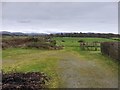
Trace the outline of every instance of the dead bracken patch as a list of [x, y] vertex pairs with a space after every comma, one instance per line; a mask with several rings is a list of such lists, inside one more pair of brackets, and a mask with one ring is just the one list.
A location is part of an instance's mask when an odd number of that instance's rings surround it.
[[20, 73], [22, 72], [18, 73], [13, 73], [3, 74], [2, 79], [2, 90], [39, 90], [44, 88], [48, 88], [47, 87], [46, 83], [49, 82], [50, 79], [43, 73], [37, 72], [36, 72]]
[[40, 49], [53, 50], [59, 50], [64, 48], [62, 46], [58, 46], [57, 47], [56, 42], [57, 41], [53, 40], [48, 39], [50, 40], [43, 38], [14, 38], [12, 39], [2, 40], [2, 43], [0, 45], [2, 48], [2, 49], [11, 48], [36, 48]]

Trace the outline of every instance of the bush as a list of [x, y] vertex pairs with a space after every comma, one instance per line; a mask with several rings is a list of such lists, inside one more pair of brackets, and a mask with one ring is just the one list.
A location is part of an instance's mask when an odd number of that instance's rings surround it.
[[86, 42], [84, 40], [80, 40], [77, 42]]
[[6, 40], [2, 41], [2, 49], [13, 47], [29, 48], [33, 48], [46, 49], [53, 49], [51, 50], [56, 49], [62, 49], [62, 47], [58, 46], [56, 46], [56, 41], [54, 40], [49, 40], [51, 39], [47, 40], [43, 37], [38, 37], [40, 38], [35, 37], [37, 38], [33, 37], [29, 37], [31, 38], [15, 38], [10, 40]]
[[51, 45], [55, 46], [56, 44], [56, 40], [51, 40], [50, 43]]
[[27, 44], [26, 43], [26, 47], [33, 48], [45, 49], [49, 49], [50, 45], [46, 43], [36, 42], [31, 42]]
[[29, 41], [34, 42], [38, 42], [38, 38], [31, 37], [33, 38], [29, 38]]
[[66, 41], [62, 40], [60, 41], [64, 42]]
[[32, 42], [27, 44], [26, 43], [26, 47], [30, 48], [34, 48], [45, 49], [53, 50], [57, 49], [58, 50], [64, 48], [60, 46], [53, 45], [50, 43], [43, 42], [45, 43], [41, 42]]

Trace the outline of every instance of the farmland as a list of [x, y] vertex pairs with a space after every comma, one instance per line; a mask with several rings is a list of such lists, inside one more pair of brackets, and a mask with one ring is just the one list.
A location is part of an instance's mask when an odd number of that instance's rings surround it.
[[63, 46], [63, 49], [57, 50], [47, 50], [32, 48], [8, 48], [2, 51], [3, 67], [3, 71], [7, 73], [12, 71], [13, 73], [14, 71], [21, 72], [43, 72], [47, 74], [50, 78], [50, 82], [48, 84], [48, 88], [61, 88], [59, 87], [68, 88], [117, 88], [118, 86], [118, 65], [116, 61], [114, 61], [110, 58], [101, 54], [100, 50], [96, 51], [85, 51], [81, 50], [79, 40], [82, 40], [88, 42], [93, 42], [95, 41], [104, 42], [108, 41], [113, 42], [117, 40], [102, 38], [87, 38], [67, 37], [53, 37], [52, 40], [56, 40], [56, 45], [59, 46]]

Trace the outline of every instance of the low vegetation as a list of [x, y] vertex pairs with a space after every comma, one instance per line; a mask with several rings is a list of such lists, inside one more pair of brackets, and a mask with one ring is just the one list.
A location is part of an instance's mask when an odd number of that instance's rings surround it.
[[[109, 39], [103, 38], [89, 38], [69, 37], [58, 37], [48, 38], [43, 37], [45, 38], [41, 40], [41, 38], [29, 38], [28, 42], [24, 45], [26, 46], [22, 45], [25, 43], [22, 43], [20, 47], [15, 47], [7, 48], [3, 49], [3, 57], [2, 55], [3, 61], [3, 70], [5, 73], [5, 75], [9, 74], [9, 72], [14, 72], [18, 72], [21, 77], [22, 74], [29, 73], [37, 72], [39, 73], [44, 72], [50, 79], [47, 86], [49, 88], [58, 88], [63, 87], [63, 88], [67, 87], [67, 84], [63, 81], [67, 81], [69, 77], [67, 76], [71, 76], [72, 79], [75, 79], [75, 77], [80, 77], [79, 74], [82, 75], [81, 78], [86, 77], [84, 78], [93, 79], [90, 81], [86, 81], [84, 79], [79, 82], [89, 88], [94, 87], [100, 88], [113, 87], [117, 87], [117, 72], [118, 68], [117, 66], [117, 62], [113, 61], [108, 57], [101, 54], [100, 50], [96, 51], [87, 50], [85, 51], [80, 47], [80, 43], [83, 42], [93, 43], [94, 42], [99, 41], [99, 43], [108, 41], [112, 42], [116, 42], [116, 40]], [[63, 72], [67, 72], [66, 70], [69, 66], [69, 70], [73, 70], [74, 71], [78, 70], [77, 74], [76, 72], [63, 73]], [[113, 79], [113, 83], [105, 84], [100, 80], [105, 80], [105, 82], [109, 82]], [[70, 67], [69, 62], [74, 62]], [[67, 82], [69, 85], [74, 83]], [[5, 39], [8, 40], [11, 42], [12, 39]], [[32, 82], [30, 82], [31, 87], [32, 86]], [[59, 66], [61, 65], [66, 65], [64, 66]], [[99, 84], [96, 84], [96, 80], [97, 82]], [[13, 73], [12, 74], [10, 73], [10, 75], [13, 75]], [[75, 74], [70, 74], [70, 73], [74, 73]], [[78, 75], [79, 76], [74, 76], [74, 75]], [[98, 70], [100, 70], [100, 74], [99, 72]], [[63, 78], [65, 75], [65, 79]], [[46, 88], [46, 84], [43, 85], [44, 86], [45, 85]], [[26, 39], [26, 37], [23, 38]], [[76, 70], [73, 69], [76, 68]], [[91, 75], [88, 74], [91, 73]], [[85, 88], [85, 86], [82, 87]], [[15, 41], [18, 42], [20, 41]], [[55, 50], [50, 50], [53, 49]], [[62, 63], [64, 64], [59, 64]], [[34, 83], [33, 86], [34, 88]]]
[[3, 40], [2, 43], [2, 49], [13, 47], [12, 48], [20, 47], [25, 48], [31, 48], [46, 49], [62, 49], [62, 47], [58, 46], [56, 46], [56, 41], [54, 40], [50, 40], [50, 38], [40, 37], [34, 37], [30, 38], [32, 37], [29, 37], [25, 38], [15, 38], [8, 40], [10, 39]]

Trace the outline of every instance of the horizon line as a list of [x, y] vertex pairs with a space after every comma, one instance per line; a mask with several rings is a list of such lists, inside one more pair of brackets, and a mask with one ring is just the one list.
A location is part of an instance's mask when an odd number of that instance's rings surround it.
[[5, 31], [0, 31], [0, 32], [4, 32], [17, 33], [25, 33], [23, 34], [27, 33], [31, 34], [30, 33], [43, 34], [51, 34], [64, 33], [94, 33], [98, 34], [96, 33], [103, 34], [120, 34], [120, 33], [107, 32], [28, 32], [16, 31], [7, 31], [3, 30]]

